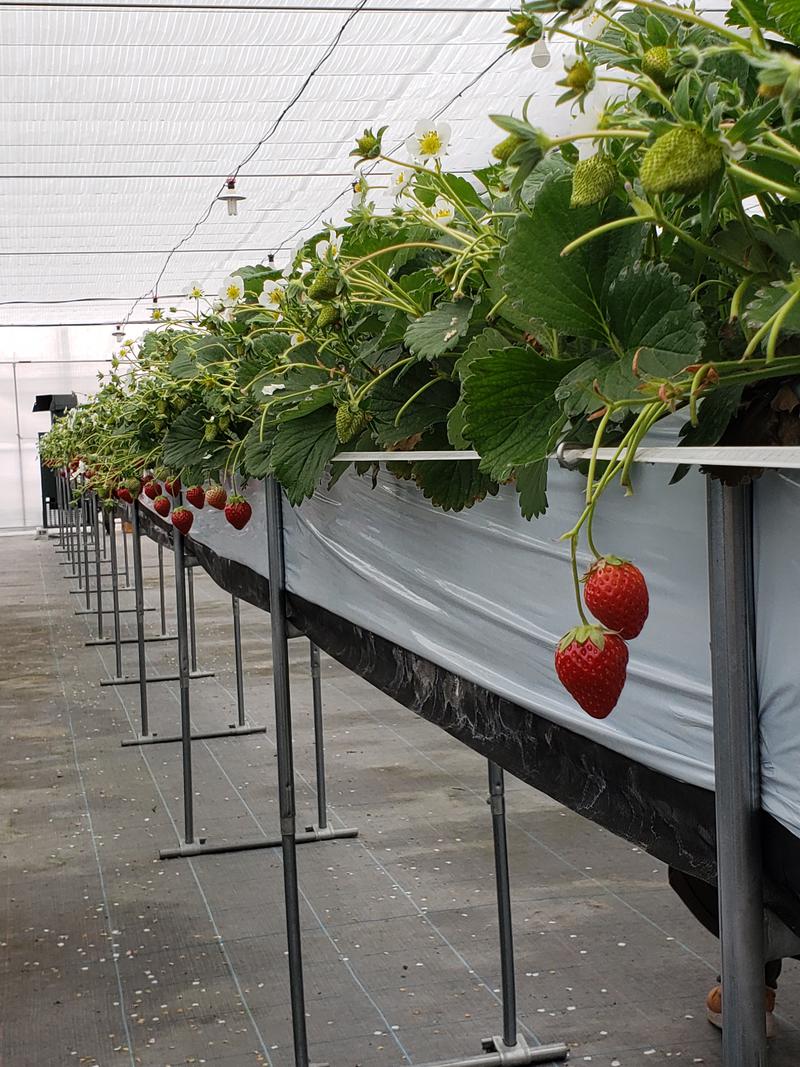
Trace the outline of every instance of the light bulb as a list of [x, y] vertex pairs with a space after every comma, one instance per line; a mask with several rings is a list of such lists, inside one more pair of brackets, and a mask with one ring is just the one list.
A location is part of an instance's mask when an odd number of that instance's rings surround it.
[[227, 211], [229, 216], [236, 216], [238, 213], [238, 202], [242, 201], [247, 198], [235, 191], [235, 177], [229, 177], [226, 182], [226, 190], [220, 194], [217, 199], [223, 201], [227, 204]]

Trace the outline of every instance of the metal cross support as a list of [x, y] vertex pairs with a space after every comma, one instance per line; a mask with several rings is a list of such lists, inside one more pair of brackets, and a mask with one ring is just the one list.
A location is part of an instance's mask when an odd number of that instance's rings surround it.
[[[138, 676], [119, 676], [99, 681], [102, 687], [121, 685], [140, 685], [140, 702], [146, 699], [146, 687], [147, 683], [160, 683], [181, 681], [180, 673], [147, 676], [146, 659], [143, 646], [148, 642], [148, 638], [144, 634], [143, 621], [139, 615], [144, 611], [155, 609], [143, 607], [143, 572], [141, 550], [141, 531], [137, 506], [132, 505], [135, 606], [132, 610], [137, 614], [137, 634], [136, 643], [140, 648]], [[164, 743], [171, 740], [180, 740], [180, 736], [156, 738], [143, 728], [141, 736], [136, 739], [126, 739], [121, 744], [126, 745], [142, 743]], [[192, 640], [193, 651], [190, 679], [213, 677], [215, 672], [198, 670], [196, 666], [196, 649], [193, 635]], [[164, 599], [163, 566], [159, 571], [160, 594], [163, 608]], [[194, 617], [194, 599], [192, 595], [189, 602], [192, 616], [192, 636], [195, 632]], [[171, 639], [171, 635], [163, 634], [149, 640]], [[234, 731], [230, 729], [214, 736], [225, 736]]]
[[[119, 679], [101, 680], [101, 684], [138, 684], [139, 690], [141, 728], [137, 736], [121, 739], [121, 747], [133, 747], [143, 745], [183, 742], [183, 726], [180, 734], [160, 734], [150, 730], [147, 686], [149, 682], [178, 681], [182, 683], [180, 651], [181, 640], [185, 639], [188, 647], [187, 619], [177, 612], [177, 636], [179, 655], [179, 674], [147, 677], [146, 646], [147, 639], [144, 632], [144, 598], [141, 540], [141, 527], [137, 505], [131, 507], [132, 523], [134, 591], [136, 610], [138, 661], [138, 677], [131, 679]], [[202, 740], [265, 732], [266, 727], [238, 723], [217, 729], [191, 734], [191, 740]], [[186, 565], [184, 543], [181, 538], [180, 567], [185, 576]], [[188, 670], [188, 678], [213, 676], [214, 672], [198, 672], [194, 674]], [[178, 558], [176, 554], [175, 558], [176, 576], [176, 591], [178, 587]], [[149, 640], [169, 639], [170, 635], [160, 635]], [[176, 529], [173, 537], [180, 536]]]
[[488, 760], [489, 798], [492, 821], [500, 949], [503, 1025], [503, 1034], [482, 1040], [483, 1054], [455, 1058], [425, 1065], [425, 1067], [507, 1067], [532, 1064], [553, 1064], [565, 1061], [569, 1053], [568, 1045], [561, 1043], [531, 1047], [518, 1031], [517, 1024], [513, 934], [506, 826], [504, 772], [498, 764]]
[[751, 486], [730, 487], [708, 477], [707, 490], [709, 586], [716, 811], [717, 859], [723, 999], [722, 1057], [726, 1067], [763, 1067], [767, 1061], [765, 1026], [765, 960], [762, 856], [760, 834], [761, 802], [757, 683], [756, 679]]

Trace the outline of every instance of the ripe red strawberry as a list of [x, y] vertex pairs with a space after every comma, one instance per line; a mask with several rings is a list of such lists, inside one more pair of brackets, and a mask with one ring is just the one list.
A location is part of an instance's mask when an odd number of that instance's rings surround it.
[[154, 500], [162, 494], [162, 488], [159, 482], [152, 479], [146, 483], [144, 487], [144, 493], [149, 499]]
[[171, 503], [167, 496], [160, 495], [155, 498], [153, 505], [156, 512], [163, 517], [165, 517], [169, 514], [171, 507]]
[[623, 639], [617, 634], [605, 631], [598, 625], [580, 625], [564, 636], [559, 643], [555, 656], [555, 668], [560, 681], [577, 702], [590, 716], [600, 719], [607, 717], [616, 705], [625, 683], [629, 649]]
[[129, 504], [133, 502], [133, 498], [129, 489], [125, 486], [122, 486], [116, 489], [116, 497], [122, 501]]
[[594, 616], [607, 628], [618, 633], [623, 639], [630, 640], [639, 635], [648, 616], [649, 608], [649, 595], [643, 573], [631, 562], [612, 556], [607, 556], [596, 561], [584, 577], [584, 601]]
[[193, 513], [184, 507], [176, 507], [172, 513], [171, 520], [174, 526], [178, 529], [181, 534], [187, 535], [193, 523]]
[[150, 473], [141, 476], [142, 487], [143, 486], [153, 480], [153, 475]]
[[228, 522], [238, 530], [243, 529], [250, 519], [252, 514], [252, 510], [251, 506], [243, 497], [234, 494], [229, 498], [224, 510], [225, 516]]
[[205, 500], [211, 506], [220, 510], [224, 509], [227, 501], [227, 493], [220, 485], [213, 485], [205, 492]]
[[181, 481], [179, 476], [171, 480], [165, 480], [164, 485], [166, 492], [173, 497], [178, 495], [181, 489]]
[[186, 500], [196, 508], [201, 510], [204, 506], [205, 498], [206, 494], [202, 486], [196, 485], [187, 489], [185, 494]]

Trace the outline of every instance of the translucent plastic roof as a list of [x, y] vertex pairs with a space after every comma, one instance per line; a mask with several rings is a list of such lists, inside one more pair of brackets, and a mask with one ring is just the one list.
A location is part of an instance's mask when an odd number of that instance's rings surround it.
[[[161, 304], [170, 305], [194, 282], [214, 292], [230, 269], [280, 249], [279, 264], [300, 234], [341, 218], [350, 205], [353, 165], [348, 153], [365, 126], [390, 125], [384, 145], [398, 146], [420, 120], [441, 114], [454, 130], [447, 168], [459, 171], [482, 165], [501, 134], [486, 114], [519, 110], [526, 96], [535, 94], [532, 110], [547, 127], [560, 133], [568, 119], [568, 109], [553, 110], [566, 45], [555, 43], [548, 68], [533, 67], [530, 50], [503, 54], [506, 5], [478, 0], [367, 0], [363, 3], [183, 2], [9, 4], [0, 0], [0, 145], [0, 324], [113, 323], [130, 315], [132, 323], [146, 319], [156, 283]], [[247, 197], [234, 218], [215, 199], [225, 179], [264, 140], [239, 173], [236, 190]]]

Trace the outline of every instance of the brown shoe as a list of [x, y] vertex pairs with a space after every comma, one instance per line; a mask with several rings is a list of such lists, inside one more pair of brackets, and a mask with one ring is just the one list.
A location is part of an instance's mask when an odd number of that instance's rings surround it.
[[[716, 985], [709, 991], [706, 1002], [706, 1014], [709, 1021], [718, 1029], [722, 1029], [722, 989], [721, 985]], [[765, 987], [765, 1012], [766, 1034], [767, 1038], [774, 1038], [776, 1027], [774, 1012], [776, 997], [776, 990], [770, 987]]]

